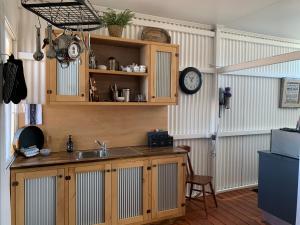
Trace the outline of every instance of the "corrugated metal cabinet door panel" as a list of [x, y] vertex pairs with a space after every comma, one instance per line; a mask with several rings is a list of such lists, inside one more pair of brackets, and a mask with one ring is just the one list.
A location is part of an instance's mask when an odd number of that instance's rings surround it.
[[111, 224], [111, 164], [100, 164], [98, 165], [88, 166], [72, 168], [69, 168], [69, 175], [71, 178], [69, 181], [69, 225], [92, 225], [97, 224], [106, 225]]
[[151, 76], [150, 101], [153, 102], [176, 103], [177, 99], [177, 76], [179, 68], [178, 53], [178, 47], [151, 45]]
[[148, 164], [148, 160], [141, 160], [143, 161], [128, 162], [116, 163], [112, 164], [112, 224], [135, 224], [144, 222], [148, 221], [149, 217], [147, 211], [149, 208], [148, 188], [149, 184], [148, 179], [148, 172], [147, 168]]
[[50, 102], [65, 101], [86, 101], [88, 96], [87, 93], [87, 83], [88, 79], [87, 73], [88, 73], [86, 64], [87, 62], [87, 54], [88, 53], [84, 52], [79, 59], [75, 61], [70, 63], [70, 65], [66, 68], [61, 67], [61, 64], [57, 60], [53, 59], [47, 59], [47, 78], [49, 83], [47, 89], [47, 95], [50, 95]]
[[155, 160], [152, 161], [152, 211], [152, 219], [162, 218], [174, 216], [182, 216], [185, 212], [184, 207], [185, 199], [184, 192], [185, 178], [184, 174], [185, 168], [183, 165], [184, 160], [183, 157], [177, 157], [175, 158], [171, 158]]
[[57, 170], [52, 170], [32, 172], [28, 172], [16, 173], [16, 181], [19, 183], [16, 187], [16, 225], [64, 225], [64, 183], [63, 179], [64, 175], [64, 169], [59, 169]]

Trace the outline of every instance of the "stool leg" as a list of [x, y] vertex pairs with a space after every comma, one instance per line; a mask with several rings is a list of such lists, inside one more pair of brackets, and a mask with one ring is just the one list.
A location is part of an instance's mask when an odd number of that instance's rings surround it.
[[212, 183], [211, 182], [209, 183], [210, 187], [214, 200], [216, 207], [218, 207], [217, 200], [216, 201], [215, 191], [214, 191]]
[[206, 218], [208, 216], [207, 209], [206, 200], [206, 196], [205, 185], [202, 185], [203, 197], [204, 207], [206, 214]]
[[191, 200], [193, 189], [193, 183], [190, 183], [190, 189], [189, 196], [189, 200]]

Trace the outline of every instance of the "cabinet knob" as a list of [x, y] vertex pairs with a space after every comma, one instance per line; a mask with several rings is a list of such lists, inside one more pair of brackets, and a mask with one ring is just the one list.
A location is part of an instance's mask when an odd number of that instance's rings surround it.
[[63, 177], [63, 175], [59, 175], [56, 177], [61, 178]]
[[52, 94], [52, 90], [47, 90], [47, 94]]
[[71, 176], [67, 176], [66, 175], [65, 180], [71, 180]]
[[83, 93], [82, 92], [81, 97], [84, 97], [86, 95]]
[[12, 186], [18, 186], [19, 184], [19, 182], [17, 181], [13, 181], [12, 184]]
[[152, 98], [155, 98], [155, 96], [152, 96]]

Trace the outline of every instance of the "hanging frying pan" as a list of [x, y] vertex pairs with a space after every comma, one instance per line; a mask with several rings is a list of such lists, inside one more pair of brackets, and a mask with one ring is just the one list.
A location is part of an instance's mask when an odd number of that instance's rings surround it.
[[36, 146], [38, 149], [42, 149], [44, 144], [44, 135], [41, 129], [35, 126], [27, 126], [17, 130], [14, 136], [13, 144], [13, 148], [16, 150], [20, 150], [22, 148], [27, 148], [32, 146]]

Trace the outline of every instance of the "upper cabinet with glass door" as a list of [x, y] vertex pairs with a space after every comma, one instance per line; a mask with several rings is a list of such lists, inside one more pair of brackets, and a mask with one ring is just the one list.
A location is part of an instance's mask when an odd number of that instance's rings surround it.
[[86, 83], [86, 54], [84, 51], [76, 61], [70, 62], [69, 66], [65, 66], [61, 64], [55, 59], [47, 59], [48, 63], [48, 76], [47, 78], [49, 83], [47, 91], [48, 96], [50, 102], [79, 102], [86, 101], [87, 92]]
[[154, 102], [176, 103], [177, 99], [177, 86], [178, 62], [178, 47], [174, 46], [152, 45], [151, 48], [151, 66], [152, 73], [151, 88], [151, 101]]

